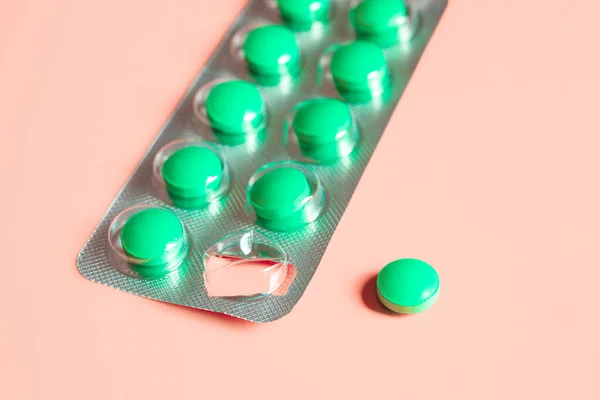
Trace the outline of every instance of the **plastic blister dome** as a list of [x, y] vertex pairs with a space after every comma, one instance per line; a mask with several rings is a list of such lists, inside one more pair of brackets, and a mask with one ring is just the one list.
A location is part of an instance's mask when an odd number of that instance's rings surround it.
[[326, 200], [324, 188], [315, 172], [309, 167], [296, 162], [287, 161], [268, 164], [258, 169], [251, 178], [247, 187], [247, 206], [250, 212], [255, 215], [257, 224], [274, 231], [287, 231], [297, 229], [316, 220], [324, 210]]
[[187, 231], [177, 215], [167, 209], [145, 205], [141, 205], [126, 209], [117, 216], [110, 225], [108, 237], [110, 253], [109, 254], [114, 268], [127, 275], [139, 278], [156, 278], [161, 277], [179, 268], [186, 259], [190, 245]]
[[153, 168], [155, 185], [159, 197], [168, 203], [182, 209], [199, 209], [221, 198], [229, 188], [230, 182], [228, 165], [216, 147], [201, 140], [187, 139], [172, 142], [163, 147], [155, 156]]
[[289, 151], [295, 158], [305, 161], [320, 164], [329, 164], [349, 155], [358, 146], [360, 137], [359, 128], [351, 108], [345, 102], [331, 98], [318, 98], [307, 100], [296, 105], [286, 120], [284, 130]]

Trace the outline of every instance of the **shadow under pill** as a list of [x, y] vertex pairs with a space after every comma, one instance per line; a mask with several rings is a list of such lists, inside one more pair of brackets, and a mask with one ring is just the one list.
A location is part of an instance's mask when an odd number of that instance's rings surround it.
[[362, 290], [361, 294], [364, 305], [371, 310], [382, 314], [392, 316], [396, 318], [407, 317], [407, 314], [402, 314], [396, 313], [386, 308], [381, 302], [378, 297], [377, 290], [377, 274], [372, 274], [365, 280], [362, 286]]

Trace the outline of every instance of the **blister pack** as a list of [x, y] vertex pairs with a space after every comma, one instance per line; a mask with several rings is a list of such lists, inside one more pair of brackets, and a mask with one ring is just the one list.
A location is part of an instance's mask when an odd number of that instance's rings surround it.
[[446, 0], [251, 0], [218, 46], [81, 251], [76, 262], [85, 278], [134, 294], [166, 302], [217, 312], [256, 322], [270, 322], [288, 314], [301, 297], [316, 270], [343, 213], [411, 75], [446, 6]]

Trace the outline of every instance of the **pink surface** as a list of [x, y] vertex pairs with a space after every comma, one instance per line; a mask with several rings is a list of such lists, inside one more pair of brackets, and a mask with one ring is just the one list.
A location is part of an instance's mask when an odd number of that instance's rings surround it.
[[[2, 147], [2, 267], [0, 350], [0, 399], [17, 399], [293, 399], [600, 399], [600, 356], [598, 310], [600, 195], [599, 184], [600, 2], [545, 0], [454, 0], [449, 7], [335, 235], [314, 280], [292, 314], [274, 323], [259, 325], [132, 296], [85, 280], [74, 267], [77, 253], [193, 77], [242, 6], [242, 1], [24, 0], [5, 3], [0, 15], [0, 68]], [[372, 277], [387, 261], [405, 256], [421, 258], [438, 267], [442, 284], [440, 300], [430, 311], [415, 317], [390, 316], [376, 303]]]

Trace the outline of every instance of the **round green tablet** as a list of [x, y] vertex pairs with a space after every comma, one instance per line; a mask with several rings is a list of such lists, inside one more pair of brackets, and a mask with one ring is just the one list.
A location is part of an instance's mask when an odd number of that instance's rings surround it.
[[439, 278], [435, 269], [428, 264], [422, 261], [414, 259], [401, 259], [392, 262], [385, 266], [379, 273], [377, 279], [377, 289], [379, 298], [386, 307], [395, 312], [406, 314], [412, 314], [424, 311], [434, 304], [437, 299], [439, 292]]
[[358, 32], [368, 34], [380, 33], [392, 28], [397, 28], [398, 22], [407, 17], [409, 13], [406, 3], [402, 0], [365, 0], [355, 8], [353, 21], [354, 25]]
[[120, 238], [123, 248], [126, 254], [131, 257], [141, 261], [142, 265], [150, 267], [164, 265], [172, 257], [178, 255], [183, 245], [184, 239], [184, 232], [183, 225], [175, 214], [167, 210], [159, 208], [147, 208], [132, 215], [125, 223], [121, 231]]
[[257, 87], [252, 83], [240, 80], [234, 80], [220, 83], [214, 86], [210, 91], [206, 99], [206, 112], [212, 126], [216, 131], [232, 135], [241, 135], [259, 130], [264, 124], [264, 103], [261, 95]]
[[300, 61], [301, 57], [299, 47], [293, 32], [284, 26], [276, 25], [268, 25], [259, 27], [251, 31], [246, 38], [243, 48], [245, 56], [250, 72], [261, 75], [270, 76], [289, 74], [296, 74], [300, 68]]
[[349, 106], [345, 103], [336, 99], [324, 98], [309, 101], [301, 104], [295, 114], [292, 122], [292, 126], [296, 135], [301, 143], [307, 145], [321, 145], [336, 142], [352, 128], [352, 115]]
[[336, 86], [340, 89], [350, 91], [368, 91], [375, 87], [380, 87], [384, 85], [389, 75], [388, 68], [384, 54], [380, 47], [372, 43], [364, 41], [356, 41], [349, 44], [340, 46], [333, 54], [331, 60], [330, 69]]
[[200, 197], [204, 197], [211, 191], [218, 190], [221, 184], [223, 170], [223, 166], [219, 157], [212, 151], [206, 148], [197, 146], [189, 146], [176, 151], [167, 158], [162, 168], [162, 175], [169, 193], [176, 196], [187, 198]]
[[304, 201], [310, 194], [310, 186], [306, 177], [300, 170], [289, 167], [281, 167], [270, 170], [256, 180], [250, 190], [250, 201], [258, 217], [266, 219], [278, 219], [287, 217], [294, 213], [300, 209]]
[[407, 28], [405, 24], [409, 19], [409, 9], [406, 2], [402, 0], [365, 0], [358, 5], [351, 13], [351, 20], [354, 26], [359, 39], [371, 41], [383, 47], [387, 47], [398, 43], [401, 36], [401, 28], [404, 24], [403, 32], [412, 31], [409, 35], [410, 38], [414, 32], [414, 27]]
[[291, 26], [297, 29], [310, 29], [313, 23], [319, 21], [326, 21], [328, 17], [330, 5], [330, 0], [279, 0], [278, 3], [280, 12], [283, 20]]

